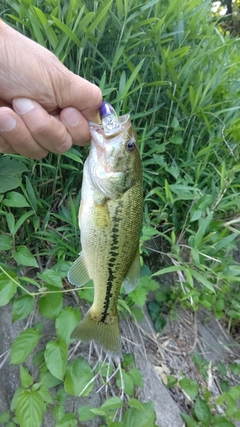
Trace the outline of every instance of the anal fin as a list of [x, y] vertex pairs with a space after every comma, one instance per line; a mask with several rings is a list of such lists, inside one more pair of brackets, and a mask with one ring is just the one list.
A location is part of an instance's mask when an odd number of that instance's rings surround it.
[[130, 268], [127, 274], [124, 279], [123, 283], [125, 291], [126, 295], [127, 294], [133, 291], [136, 287], [140, 278], [141, 265], [140, 264], [140, 258], [139, 251], [137, 251], [136, 255]]
[[70, 268], [68, 272], [68, 277], [67, 275], [68, 280], [72, 285], [80, 287], [86, 284], [91, 279], [89, 276], [84, 259], [82, 251], [79, 256], [75, 261]]

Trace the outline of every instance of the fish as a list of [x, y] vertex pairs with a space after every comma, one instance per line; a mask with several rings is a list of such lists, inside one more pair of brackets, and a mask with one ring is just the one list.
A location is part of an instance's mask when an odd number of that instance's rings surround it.
[[89, 122], [91, 138], [90, 152], [84, 164], [81, 200], [79, 211], [79, 222], [82, 250], [78, 258], [72, 265], [68, 273], [68, 281], [75, 286], [82, 286], [92, 279], [94, 286], [94, 302], [84, 317], [72, 332], [71, 337], [83, 341], [95, 341], [110, 355], [121, 356], [121, 338], [117, 306], [118, 296], [123, 282], [126, 294], [136, 288], [140, 275], [139, 239], [142, 223], [143, 201], [141, 160], [137, 142], [136, 133], [132, 126], [129, 114], [117, 117], [111, 105], [104, 101], [100, 108], [101, 124]]

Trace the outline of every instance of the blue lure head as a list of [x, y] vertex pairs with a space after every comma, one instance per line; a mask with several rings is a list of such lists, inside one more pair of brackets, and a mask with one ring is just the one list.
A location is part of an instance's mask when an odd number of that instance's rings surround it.
[[111, 105], [107, 102], [103, 101], [99, 109], [99, 113], [101, 118], [104, 131], [105, 135], [107, 136], [111, 136], [118, 132], [121, 128], [121, 126], [119, 123], [117, 115], [115, 111]]
[[99, 108], [99, 111], [101, 119], [105, 118], [106, 116], [113, 115], [116, 117], [116, 113], [112, 106], [109, 103], [105, 101], [103, 101]]

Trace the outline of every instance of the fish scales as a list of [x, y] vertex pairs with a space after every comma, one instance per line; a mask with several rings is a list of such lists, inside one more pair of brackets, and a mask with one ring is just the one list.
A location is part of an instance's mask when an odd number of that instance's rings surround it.
[[[135, 134], [131, 126], [129, 116], [125, 115], [118, 119], [122, 120], [120, 132], [112, 138], [107, 138], [101, 130], [91, 129], [92, 141], [90, 153], [85, 163], [82, 190], [82, 196], [79, 217], [82, 251], [79, 259], [73, 265], [68, 277], [70, 282], [77, 285], [83, 285], [90, 277], [94, 283], [94, 302], [85, 317], [74, 330], [72, 336], [75, 338], [88, 341], [93, 339], [100, 343], [105, 350], [114, 354], [121, 354], [121, 345], [117, 307], [117, 301], [121, 285], [125, 280], [125, 285], [131, 290], [136, 286], [140, 272], [139, 249], [139, 239], [142, 217], [142, 179], [140, 155], [137, 146]], [[78, 275], [83, 275], [85, 279], [78, 279]], [[85, 270], [85, 277], [81, 270]]]

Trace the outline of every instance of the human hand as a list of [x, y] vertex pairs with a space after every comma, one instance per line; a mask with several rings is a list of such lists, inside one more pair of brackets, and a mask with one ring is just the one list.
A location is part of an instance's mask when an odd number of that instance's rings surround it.
[[0, 56], [1, 60], [0, 73], [0, 153], [18, 153], [26, 157], [40, 159], [46, 156], [49, 151], [56, 153], [62, 153], [68, 150], [74, 144], [83, 145], [90, 140], [89, 128], [87, 119], [99, 123], [98, 109], [102, 100], [101, 90], [86, 80], [72, 73], [49, 51], [16, 31], [0, 20]]

